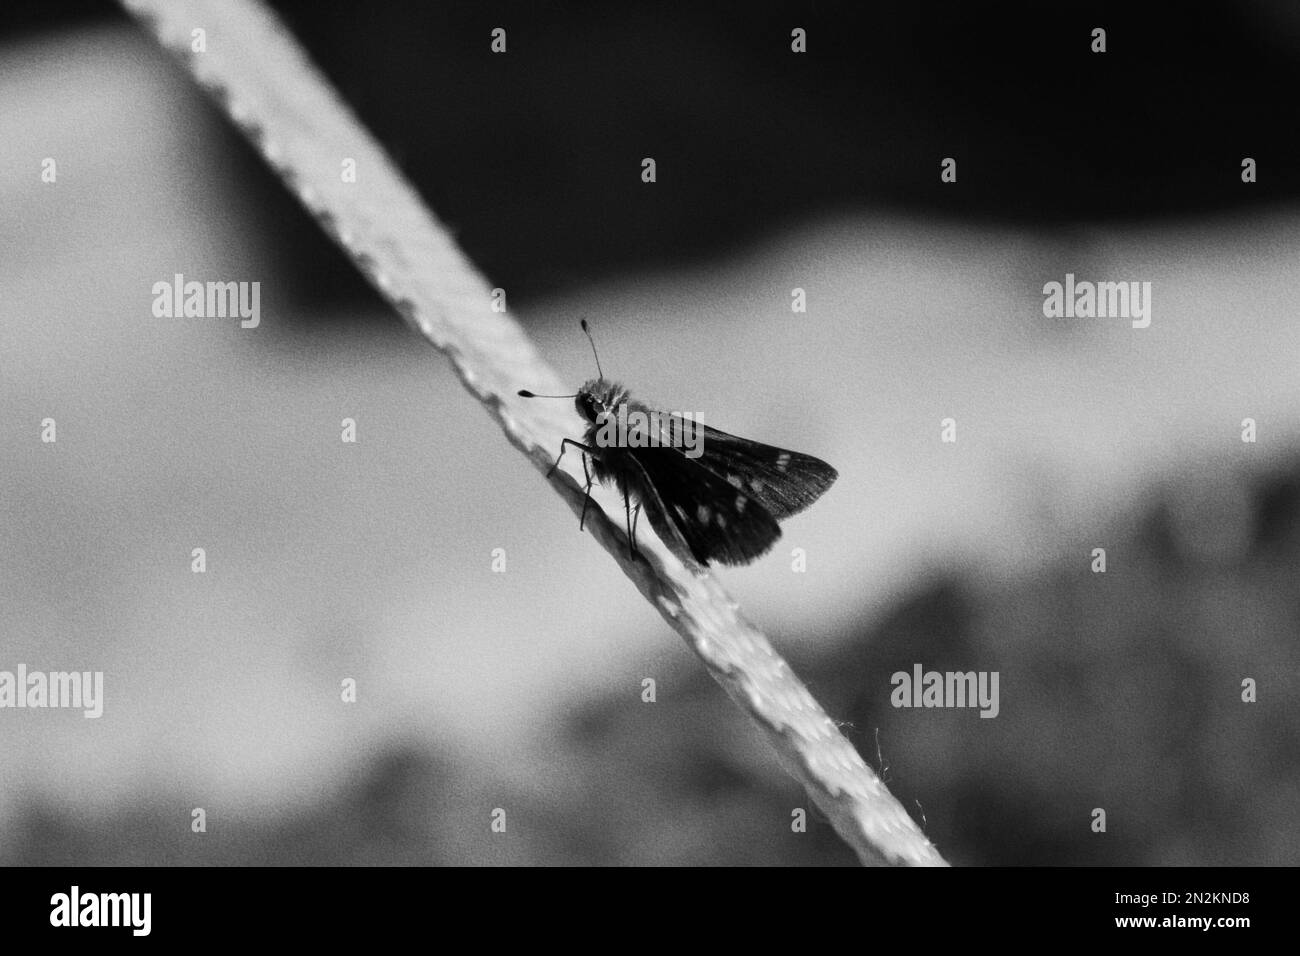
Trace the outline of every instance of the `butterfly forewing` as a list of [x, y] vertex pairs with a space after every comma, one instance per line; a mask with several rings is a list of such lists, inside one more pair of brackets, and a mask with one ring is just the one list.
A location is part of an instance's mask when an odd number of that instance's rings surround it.
[[702, 431], [701, 454], [695, 461], [756, 500], [776, 519], [783, 519], [801, 511], [817, 500], [836, 480], [838, 473], [833, 467], [818, 458], [741, 438], [708, 426], [695, 424]]

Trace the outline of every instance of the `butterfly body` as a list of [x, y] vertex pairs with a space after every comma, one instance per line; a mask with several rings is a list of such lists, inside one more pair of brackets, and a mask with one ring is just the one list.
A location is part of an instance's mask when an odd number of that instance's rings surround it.
[[[730, 565], [748, 564], [768, 551], [780, 537], [779, 521], [808, 507], [822, 495], [838, 477], [836, 470], [818, 458], [741, 438], [710, 427], [689, 416], [661, 412], [631, 398], [628, 390], [602, 376], [586, 382], [574, 396], [537, 396], [522, 390], [525, 397], [574, 397], [576, 410], [586, 423], [583, 443], [564, 438], [559, 457], [570, 444], [582, 450], [588, 493], [594, 481], [616, 486], [624, 501], [630, 547], [635, 554], [636, 518], [643, 509], [658, 537], [684, 562], [705, 565], [712, 561]], [[623, 426], [613, 441], [611, 425], [616, 422]], [[582, 329], [591, 337], [585, 321]]]

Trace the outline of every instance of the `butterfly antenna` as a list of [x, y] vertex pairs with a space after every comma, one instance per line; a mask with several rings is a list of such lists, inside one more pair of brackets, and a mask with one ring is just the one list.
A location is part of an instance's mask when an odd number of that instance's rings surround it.
[[588, 324], [585, 318], [581, 320], [581, 327], [588, 339], [591, 345], [597, 366], [600, 378], [604, 378], [594, 340], [590, 332]]
[[522, 397], [529, 398], [551, 398], [568, 399], [577, 397], [577, 393], [566, 395], [539, 395], [527, 390], [519, 390], [517, 394]]

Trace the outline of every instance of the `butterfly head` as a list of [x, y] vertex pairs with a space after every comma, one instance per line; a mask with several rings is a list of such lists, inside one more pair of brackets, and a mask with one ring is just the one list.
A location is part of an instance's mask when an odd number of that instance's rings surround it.
[[583, 385], [575, 397], [575, 406], [579, 414], [590, 424], [597, 424], [604, 415], [615, 414], [619, 401], [626, 401], [626, 392], [618, 385], [601, 378], [590, 380]]
[[587, 321], [583, 319], [580, 326], [590, 342], [598, 371], [598, 377], [587, 381], [575, 395], [539, 395], [527, 390], [519, 390], [518, 395], [530, 398], [574, 398], [577, 413], [590, 425], [599, 425], [607, 416], [616, 415], [619, 406], [628, 403], [628, 392], [620, 385], [604, 378], [603, 373]]

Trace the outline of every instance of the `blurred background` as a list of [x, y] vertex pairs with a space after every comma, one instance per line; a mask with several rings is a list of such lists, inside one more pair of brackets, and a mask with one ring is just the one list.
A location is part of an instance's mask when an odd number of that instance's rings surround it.
[[[1300, 572], [1300, 190], [1293, 94], [1300, 79], [1300, 12], [1291, 2], [1191, 2], [1149, 10], [1095, 3], [745, 5], [552, 3], [282, 3], [273, 5], [575, 387], [595, 371], [576, 319], [591, 316], [605, 369], [644, 398], [739, 434], [825, 457], [842, 478], [756, 565], [717, 572], [949, 860], [963, 864], [1297, 864]], [[810, 804], [718, 687], [453, 378], [452, 370], [385, 306], [181, 70], [111, 4], [8, 0], [0, 25], [0, 670], [103, 670], [104, 717], [57, 710], [0, 710], [0, 863], [847, 864], [855, 859], [813, 809], [807, 833], [791, 832], [791, 810]], [[891, 673], [924, 669], [999, 671], [1000, 715], [890, 707]], [[1152, 323], [1042, 317], [1042, 286], [1065, 277], [1152, 282]], [[152, 284], [186, 278], [262, 282], [260, 328], [230, 320], [154, 318]], [[507, 29], [507, 54], [489, 52], [492, 28]], [[940, 183], [942, 158], [957, 158], [958, 182]], [[958, 443], [939, 443], [944, 417], [957, 419]], [[340, 442], [341, 419], [356, 419], [359, 442]], [[792, 28], [807, 30], [807, 54], [790, 52]], [[1258, 161], [1258, 182], [1241, 183], [1242, 158]], [[807, 313], [790, 312], [792, 288], [807, 290]], [[359, 682], [356, 704], [339, 701], [344, 678]], [[641, 183], [644, 156], [657, 159], [657, 183]], [[44, 418], [57, 420], [58, 443], [39, 441]], [[1107, 53], [1089, 52], [1096, 26], [1107, 29]], [[507, 833], [489, 831], [494, 808], [507, 810]], [[190, 832], [193, 808], [207, 811], [207, 833]], [[1258, 442], [1241, 441], [1242, 419], [1258, 421]], [[1258, 682], [1258, 703], [1241, 702], [1243, 679]], [[1095, 547], [1107, 549], [1107, 573], [1090, 571]], [[207, 573], [191, 573], [194, 547], [206, 549]]]

